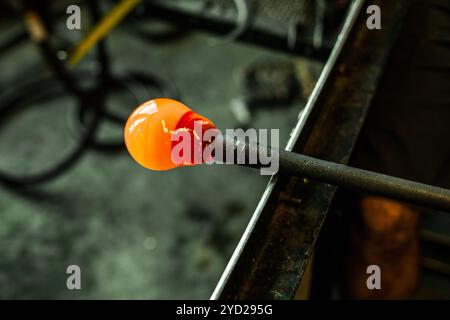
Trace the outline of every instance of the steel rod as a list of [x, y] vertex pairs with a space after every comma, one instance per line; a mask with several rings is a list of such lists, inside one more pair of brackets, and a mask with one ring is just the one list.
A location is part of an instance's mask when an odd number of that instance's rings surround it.
[[244, 143], [229, 137], [225, 137], [224, 142], [225, 152], [233, 151], [236, 155], [240, 152], [245, 152], [245, 159], [250, 159], [250, 155], [255, 155], [258, 160], [256, 164], [242, 163], [236, 163], [249, 167], [262, 167], [259, 159], [264, 155], [269, 155], [273, 159], [279, 158], [279, 171], [283, 173], [287, 173], [305, 178], [351, 189], [383, 196], [417, 205], [444, 211], [450, 212], [450, 190], [391, 176], [327, 161], [296, 153], [251, 143]]

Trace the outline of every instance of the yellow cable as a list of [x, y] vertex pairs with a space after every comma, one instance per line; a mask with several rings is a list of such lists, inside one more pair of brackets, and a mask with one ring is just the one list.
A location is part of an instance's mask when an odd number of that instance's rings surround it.
[[69, 65], [73, 67], [88, 53], [90, 49], [94, 46], [101, 40], [132, 10], [139, 4], [140, 0], [123, 0], [112, 9], [108, 13], [89, 33], [85, 38], [72, 49], [70, 56], [68, 60]]

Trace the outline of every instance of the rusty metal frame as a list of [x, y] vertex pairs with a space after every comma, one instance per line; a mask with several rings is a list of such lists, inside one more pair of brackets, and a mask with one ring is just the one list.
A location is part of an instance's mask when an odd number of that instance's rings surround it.
[[[355, 0], [352, 4], [340, 35], [311, 96], [305, 109], [301, 112], [298, 122], [285, 149], [335, 162], [346, 164], [348, 161], [374, 95], [389, 53], [394, 43], [407, 9], [407, 0], [379, 0], [375, 1]], [[337, 187], [321, 183], [312, 182], [296, 177], [281, 175], [272, 177], [245, 231], [210, 299], [290, 299], [294, 297], [335, 194]], [[369, 30], [366, 25], [366, 7], [371, 4], [379, 5], [382, 10], [382, 30]]]

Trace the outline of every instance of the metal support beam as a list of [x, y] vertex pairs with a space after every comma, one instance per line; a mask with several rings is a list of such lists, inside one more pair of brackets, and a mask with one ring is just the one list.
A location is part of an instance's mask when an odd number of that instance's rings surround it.
[[[386, 61], [402, 23], [408, 1], [404, 0], [393, 1], [387, 0], [365, 1], [354, 1], [340, 36], [306, 107], [302, 112], [298, 123], [287, 146], [287, 150], [345, 165], [348, 161], [374, 95]], [[327, 184], [312, 182], [305, 183], [302, 178], [281, 174], [271, 180], [259, 203], [213, 294], [211, 299], [291, 299], [295, 294], [336, 191], [337, 187]], [[381, 6], [383, 13], [383, 26], [381, 30], [368, 30], [366, 26], [367, 15], [362, 9], [370, 3]]]

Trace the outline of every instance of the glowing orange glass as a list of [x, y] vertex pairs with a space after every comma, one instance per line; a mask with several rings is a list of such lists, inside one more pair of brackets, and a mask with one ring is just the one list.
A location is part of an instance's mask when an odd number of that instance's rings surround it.
[[172, 150], [174, 143], [172, 140], [172, 136], [181, 130], [186, 131], [191, 135], [192, 147], [194, 151], [194, 144], [198, 145], [199, 141], [202, 149], [206, 146], [203, 138], [194, 132], [194, 122], [200, 123], [203, 133], [208, 129], [216, 129], [215, 125], [208, 119], [194, 112], [183, 104], [175, 100], [164, 98], [158, 98], [146, 102], [142, 104], [130, 115], [125, 126], [124, 133], [125, 144], [132, 157], [141, 165], [146, 168], [154, 170], [168, 170], [180, 166], [194, 164], [194, 159], [192, 155], [191, 161], [180, 164], [176, 164], [172, 159]]

